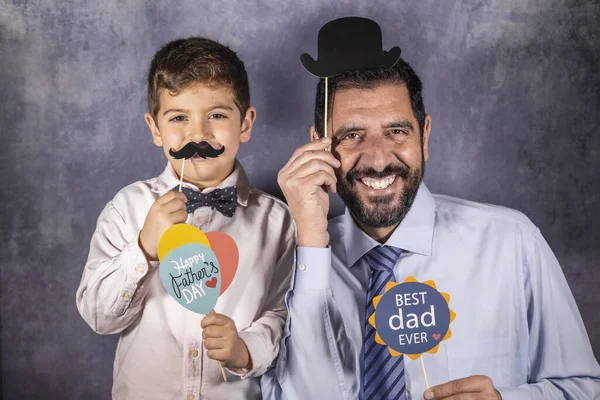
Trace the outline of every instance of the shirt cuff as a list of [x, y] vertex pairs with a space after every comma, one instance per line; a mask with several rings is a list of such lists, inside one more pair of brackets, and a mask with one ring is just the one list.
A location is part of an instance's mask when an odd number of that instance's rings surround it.
[[238, 376], [242, 379], [263, 375], [270, 365], [264, 366], [261, 358], [264, 345], [259, 335], [252, 332], [239, 331], [239, 336], [244, 342], [248, 350], [249, 356], [252, 361], [252, 369], [244, 368], [233, 368], [225, 367], [232, 374]]
[[159, 265], [159, 261], [148, 261], [145, 256], [139, 245], [137, 236], [136, 239], [124, 247], [119, 257], [119, 263], [125, 272], [129, 282], [136, 286], [155, 268]]
[[330, 288], [330, 272], [332, 267], [331, 252], [331, 247], [319, 248], [298, 246], [296, 249], [296, 261], [293, 286], [293, 291], [304, 290], [326, 290]]

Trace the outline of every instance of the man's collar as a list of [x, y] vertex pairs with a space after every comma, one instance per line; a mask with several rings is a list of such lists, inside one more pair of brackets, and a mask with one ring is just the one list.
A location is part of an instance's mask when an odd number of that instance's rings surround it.
[[[427, 256], [431, 255], [434, 228], [435, 212], [435, 199], [422, 181], [412, 205], [404, 218], [385, 244], [410, 252], [418, 253]], [[358, 225], [346, 207], [343, 220], [345, 244], [348, 267], [352, 266], [364, 255], [373, 248], [380, 244], [364, 232]]]
[[[250, 182], [243, 168], [236, 158], [233, 172], [220, 184], [216, 187], [205, 188], [200, 192], [207, 193], [217, 188], [236, 186], [237, 190], [237, 203], [243, 206], [247, 206], [250, 189]], [[156, 180], [151, 190], [161, 196], [179, 185], [179, 179], [170, 162], [168, 162], [166, 168]], [[197, 191], [199, 190], [195, 185], [185, 182], [181, 186]]]

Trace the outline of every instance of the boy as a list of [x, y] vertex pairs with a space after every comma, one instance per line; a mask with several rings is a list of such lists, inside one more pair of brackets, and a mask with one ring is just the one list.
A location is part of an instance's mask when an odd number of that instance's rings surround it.
[[[94, 331], [101, 334], [121, 333], [115, 356], [112, 398], [125, 400], [142, 399], [260, 399], [259, 377], [270, 367], [278, 352], [281, 333], [286, 317], [284, 294], [289, 287], [295, 244], [293, 223], [287, 207], [280, 201], [251, 187], [242, 167], [235, 159], [240, 143], [249, 141], [257, 110], [249, 106], [249, 85], [243, 62], [228, 48], [206, 38], [187, 38], [168, 43], [157, 52], [151, 64], [148, 77], [148, 112], [145, 117], [155, 144], [163, 149], [168, 162], [165, 171], [159, 177], [135, 183], [123, 189], [107, 205], [100, 215], [77, 296], [77, 306], [82, 316]], [[222, 231], [233, 237], [239, 248], [240, 260], [236, 276], [227, 291], [219, 298], [213, 314], [203, 316], [189, 311], [175, 302], [164, 289], [158, 275], [157, 244], [165, 230], [177, 223], [191, 224], [205, 232]], [[200, 192], [206, 194], [221, 189], [236, 193], [228, 207], [195, 206], [187, 201]], [[192, 147], [196, 154], [185, 162], [183, 192], [177, 192], [183, 160], [171, 156]], [[224, 366], [228, 380], [223, 382], [219, 362]]]

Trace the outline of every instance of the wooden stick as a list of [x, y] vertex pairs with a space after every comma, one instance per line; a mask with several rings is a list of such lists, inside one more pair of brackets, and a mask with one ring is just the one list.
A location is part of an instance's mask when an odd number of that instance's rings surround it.
[[182, 165], [181, 173], [180, 175], [179, 192], [183, 191], [182, 190], [182, 185], [184, 173], [185, 159], [186, 158], [183, 158]]
[[222, 374], [222, 376], [225, 382], [227, 382], [227, 378], [225, 374], [223, 366], [221, 361], [218, 361], [219, 363]]
[[324, 121], [324, 137], [327, 137], [328, 125], [328, 79], [329, 78], [325, 77], [325, 100]]
[[429, 387], [427, 375], [425, 369], [423, 358], [423, 355], [421, 355], [420, 360], [421, 358], [421, 363], [424, 376], [426, 385], [426, 389], [429, 389]]

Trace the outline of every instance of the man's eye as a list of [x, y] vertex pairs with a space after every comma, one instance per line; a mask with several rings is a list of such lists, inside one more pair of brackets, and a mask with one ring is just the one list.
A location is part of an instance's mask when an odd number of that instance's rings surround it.
[[214, 119], [218, 120], [225, 119], [228, 117], [222, 114], [216, 113], [215, 114], [211, 114], [209, 117], [209, 119]]
[[400, 129], [393, 129], [389, 132], [395, 135], [407, 135], [408, 133], [407, 131]]
[[180, 122], [185, 121], [185, 116], [181, 115], [178, 115], [170, 119], [170, 121], [175, 122]]
[[347, 134], [342, 137], [342, 140], [354, 140], [360, 138], [359, 134], [357, 133], [352, 133], [352, 132]]

